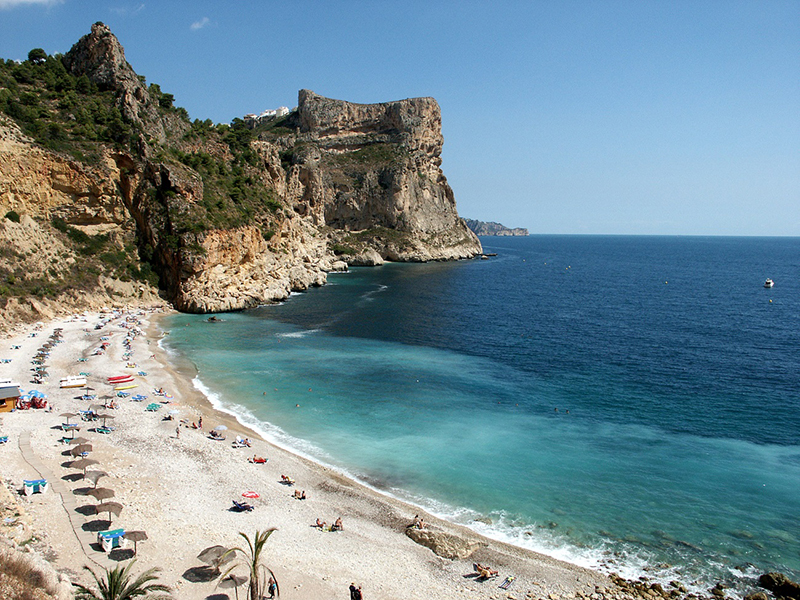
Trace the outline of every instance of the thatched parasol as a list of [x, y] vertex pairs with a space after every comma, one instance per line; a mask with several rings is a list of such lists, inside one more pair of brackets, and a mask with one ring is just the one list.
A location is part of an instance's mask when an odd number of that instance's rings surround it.
[[101, 477], [109, 475], [103, 471], [89, 471], [84, 473], [84, 479], [90, 481], [96, 487], [98, 481]]
[[117, 516], [119, 516], [123, 508], [122, 504], [115, 502], [105, 502], [95, 506], [95, 511], [97, 515], [104, 512], [109, 512], [109, 522], [111, 522], [111, 514], [113, 513]]
[[75, 446], [70, 450], [70, 453], [73, 457], [87, 453], [92, 451], [93, 447], [91, 444], [86, 443], [82, 443]]
[[238, 600], [238, 587], [242, 585], [248, 581], [248, 577], [246, 576], [232, 574], [223, 579], [219, 582], [218, 587], [223, 588], [235, 588], [236, 599]]
[[113, 415], [107, 414], [98, 414], [96, 418], [104, 420], [103, 421], [103, 427], [106, 427], [106, 420], [109, 419], [113, 419], [117, 418]]
[[82, 444], [91, 442], [92, 441], [88, 439], [83, 437], [76, 437], [78, 438], [73, 437], [67, 441], [71, 444]]
[[69, 412], [65, 412], [60, 414], [61, 417], [65, 417], [67, 419], [67, 423], [69, 423], [69, 419], [77, 416], [77, 414]]
[[205, 549], [197, 556], [198, 559], [205, 563], [217, 568], [233, 559], [233, 553], [229, 553], [229, 549], [220, 545], [216, 545]]
[[95, 497], [98, 501], [102, 501], [110, 498], [115, 497], [115, 491], [109, 488], [95, 488], [88, 491], [86, 494]]
[[70, 463], [70, 468], [79, 469], [84, 470], [84, 476], [86, 473], [86, 468], [92, 465], [99, 464], [98, 460], [86, 458], [80, 458], [82, 459], [75, 460]]
[[136, 555], [137, 549], [136, 545], [138, 541], [144, 541], [148, 539], [147, 534], [143, 531], [127, 531], [124, 535], [125, 538], [129, 540], [134, 542], [134, 555]]

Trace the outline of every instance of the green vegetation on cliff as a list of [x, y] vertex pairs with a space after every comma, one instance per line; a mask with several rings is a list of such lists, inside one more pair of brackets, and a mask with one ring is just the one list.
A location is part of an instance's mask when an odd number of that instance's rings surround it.
[[97, 144], [106, 143], [121, 149], [130, 149], [135, 139], [135, 128], [125, 122], [114, 101], [114, 91], [102, 91], [85, 75], [76, 77], [67, 71], [61, 55], [47, 56], [40, 48], [29, 52], [29, 59], [20, 63], [0, 59], [0, 110], [18, 123], [23, 132], [48, 149], [69, 154], [75, 159], [86, 164], [96, 164], [99, 159]]

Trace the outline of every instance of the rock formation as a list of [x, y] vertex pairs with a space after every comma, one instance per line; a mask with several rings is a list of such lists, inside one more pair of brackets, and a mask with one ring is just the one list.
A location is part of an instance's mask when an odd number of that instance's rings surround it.
[[[135, 243], [140, 255], [158, 274], [163, 295], [178, 309], [197, 313], [242, 309], [287, 297], [289, 292], [323, 284], [329, 271], [346, 269], [348, 265], [378, 265], [387, 260], [412, 261], [445, 260], [473, 257], [481, 253], [480, 242], [458, 216], [453, 193], [441, 169], [441, 116], [438, 104], [428, 97], [365, 106], [326, 98], [301, 89], [298, 110], [281, 120], [282, 127], [250, 131], [239, 119], [229, 127], [189, 121], [184, 110], [172, 107], [172, 97], [153, 84], [147, 87], [126, 60], [122, 46], [106, 25], [98, 23], [62, 58], [63, 69], [78, 82], [89, 80], [109, 102], [120, 121], [110, 143], [92, 145], [100, 159], [89, 165], [37, 146], [9, 121], [0, 121], [0, 211], [22, 215], [22, 221], [52, 235], [51, 252], [70, 242], [49, 227], [55, 218], [70, 235], [109, 236], [119, 252]], [[51, 126], [76, 132], [73, 115]], [[54, 106], [50, 117], [64, 119]]]
[[486, 222], [469, 219], [464, 219], [466, 226], [477, 235], [482, 236], [529, 236], [527, 228], [509, 228], [499, 223], [493, 222]]
[[467, 558], [480, 548], [486, 545], [485, 542], [467, 539], [440, 531], [425, 529], [407, 528], [406, 535], [415, 542], [429, 548], [437, 555], [450, 560]]
[[785, 575], [781, 573], [772, 572], [760, 575], [758, 582], [760, 586], [772, 592], [778, 598], [784, 598], [794, 600], [800, 600], [800, 584], [791, 580]]
[[[289, 176], [307, 184], [298, 186], [290, 201], [309, 198], [315, 223], [331, 227], [337, 241], [356, 250], [353, 254], [364, 257], [364, 249], [371, 248], [385, 260], [422, 261], [473, 257], [481, 252], [480, 243], [458, 217], [453, 193], [440, 167], [443, 141], [439, 106], [433, 98], [417, 98], [385, 103], [366, 105], [325, 98], [307, 90], [301, 90], [295, 119], [299, 132], [294, 141], [293, 162]], [[360, 264], [375, 263], [374, 256], [360, 259]]]

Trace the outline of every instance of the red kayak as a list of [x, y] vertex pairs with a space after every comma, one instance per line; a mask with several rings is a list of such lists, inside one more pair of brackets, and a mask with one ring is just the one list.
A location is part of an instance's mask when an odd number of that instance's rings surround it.
[[115, 384], [131, 382], [135, 379], [130, 375], [119, 376], [109, 377], [107, 380], [109, 384]]

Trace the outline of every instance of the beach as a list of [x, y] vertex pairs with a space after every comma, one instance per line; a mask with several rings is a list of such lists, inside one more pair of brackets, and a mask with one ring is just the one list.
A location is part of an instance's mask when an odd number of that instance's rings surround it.
[[[253, 536], [257, 530], [277, 528], [267, 543], [265, 564], [275, 571], [283, 598], [348, 598], [350, 583], [362, 586], [364, 598], [567, 598], [611, 594], [615, 586], [605, 575], [479, 536], [463, 527], [443, 521], [346, 478], [339, 473], [269, 443], [225, 413], [216, 410], [192, 384], [193, 373], [177, 369], [157, 343], [162, 334], [157, 322], [163, 311], [136, 310], [84, 314], [18, 329], [2, 340], [0, 377], [46, 394], [50, 409], [33, 409], [1, 414], [0, 436], [9, 437], [0, 447], [3, 480], [12, 500], [24, 510], [4, 524], [0, 533], [25, 538], [25, 527], [36, 540], [26, 545], [41, 553], [72, 581], [90, 582], [83, 567], [113, 567], [130, 559], [131, 551], [102, 552], [94, 541], [97, 531], [116, 528], [146, 532], [147, 540], [137, 543], [135, 572], [156, 566], [161, 569], [160, 580], [171, 587], [175, 598], [235, 597], [235, 590], [218, 588], [219, 578], [196, 556], [214, 544], [229, 547], [245, 544], [238, 532]], [[106, 472], [96, 486], [113, 489], [123, 511], [108, 524], [108, 513], [93, 514], [94, 497], [86, 494], [92, 487], [80, 469], [69, 468], [69, 443], [62, 443], [64, 416], [113, 399], [118, 407], [101, 410], [114, 430], [104, 434], [93, 430], [103, 422], [71, 418], [93, 447], [88, 457], [99, 462], [87, 468]], [[418, 514], [431, 537], [461, 540], [477, 549], [466, 558], [444, 559], [405, 534]], [[62, 337], [47, 356], [48, 379], [40, 385], [30, 383], [32, 357], [58, 328]], [[59, 378], [86, 373], [91, 400], [82, 399], [85, 388], [60, 389]], [[54, 483], [45, 494], [21, 495], [23, 480], [42, 478]], [[134, 379], [128, 397], [118, 397], [106, 378], [131, 374]], [[498, 571], [499, 576], [481, 581], [474, 572], [475, 561]], [[343, 531], [327, 531], [313, 526], [317, 519], [330, 524], [341, 517]], [[233, 500], [251, 503], [253, 511], [233, 512]], [[250, 447], [233, 447], [237, 437], [250, 439]], [[508, 590], [498, 588], [507, 576], [515, 579]], [[265, 465], [248, 462], [255, 456], [269, 458]], [[294, 499], [294, 491], [305, 491], [307, 500]], [[225, 440], [211, 439], [210, 431], [218, 430]], [[283, 474], [296, 482], [290, 486], [281, 481]], [[245, 492], [255, 492], [259, 498], [243, 498]], [[160, 407], [155, 411], [145, 410], [153, 402]], [[131, 400], [137, 394], [148, 396], [142, 401]], [[165, 397], [153, 394], [163, 388]], [[202, 429], [193, 428], [202, 419]]]

